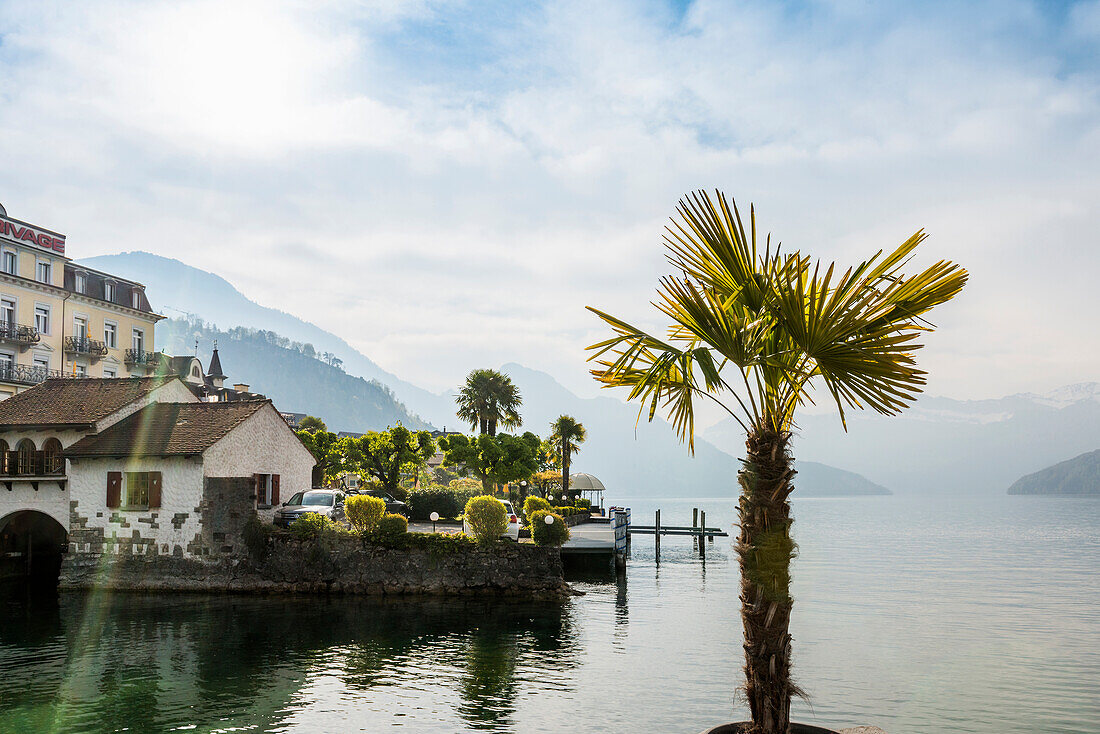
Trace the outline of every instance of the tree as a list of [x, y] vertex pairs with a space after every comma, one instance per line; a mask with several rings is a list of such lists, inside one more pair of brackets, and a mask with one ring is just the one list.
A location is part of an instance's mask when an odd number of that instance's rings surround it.
[[491, 492], [493, 485], [525, 480], [531, 477], [538, 468], [537, 454], [539, 438], [529, 431], [518, 437], [507, 434], [493, 436], [486, 434], [470, 437], [460, 434], [447, 436], [440, 439], [440, 446], [444, 451], [447, 464], [461, 465], [460, 473], [463, 477], [471, 473], [480, 480], [485, 491]]
[[402, 472], [415, 471], [436, 452], [435, 442], [428, 431], [413, 432], [399, 425], [386, 431], [378, 432], [369, 432], [360, 437], [340, 439], [340, 451], [345, 457], [345, 464], [351, 470], [377, 479], [385, 491], [396, 497], [403, 495], [400, 485]]
[[959, 293], [968, 278], [962, 267], [943, 260], [909, 277], [901, 269], [927, 235], [920, 230], [885, 258], [881, 252], [843, 272], [798, 253], [784, 254], [767, 239], [761, 248], [752, 208], [748, 234], [735, 204], [718, 191], [715, 200], [701, 191], [682, 201], [665, 240], [669, 260], [678, 272], [661, 279], [656, 307], [672, 321], [665, 337], [653, 336], [595, 308], [589, 308], [611, 327], [614, 336], [589, 347], [598, 366], [592, 374], [606, 386], [625, 386], [651, 420], [659, 407], [665, 409], [680, 438], [694, 451], [695, 400], [712, 400], [734, 417], [746, 433], [746, 456], [738, 476], [740, 529], [737, 545], [742, 577], [741, 605], [744, 633], [746, 692], [756, 733], [787, 734], [791, 693], [798, 693], [790, 678], [790, 561], [795, 553], [788, 500], [794, 474], [789, 444], [797, 407], [809, 401], [812, 385], [824, 385], [844, 423], [844, 408], [869, 408], [886, 415], [896, 414], [913, 401], [925, 385], [925, 373], [917, 368], [914, 355], [921, 334], [933, 328], [922, 316]]
[[318, 431], [327, 431], [327, 426], [320, 418], [313, 416], [305, 416], [299, 423], [298, 429], [302, 431], [307, 431], [312, 433]]
[[461, 420], [470, 423], [472, 429], [478, 429], [480, 434], [496, 435], [498, 424], [505, 429], [519, 428], [523, 422], [517, 411], [522, 404], [522, 398], [518, 389], [507, 375], [491, 369], [475, 369], [468, 374], [465, 384], [456, 398], [458, 409], [456, 413]]
[[562, 475], [562, 491], [571, 497], [575, 496], [570, 487], [570, 468], [572, 455], [579, 450], [579, 445], [586, 440], [586, 432], [584, 426], [570, 416], [562, 415], [551, 424], [551, 435], [549, 440], [555, 447], [560, 458], [560, 464]]
[[344, 457], [338, 446], [341, 440], [336, 434], [326, 431], [322, 429], [312, 431], [306, 430], [299, 430], [295, 433], [301, 441], [312, 454], [315, 460], [315, 464], [312, 474], [312, 484], [317, 487], [324, 486], [330, 486], [345, 469]]

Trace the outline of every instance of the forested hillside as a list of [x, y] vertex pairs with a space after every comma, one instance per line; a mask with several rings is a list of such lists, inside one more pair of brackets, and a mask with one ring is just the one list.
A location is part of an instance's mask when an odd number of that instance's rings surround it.
[[158, 348], [173, 355], [193, 354], [198, 340], [198, 355], [207, 366], [216, 339], [222, 366], [228, 377], [227, 384], [238, 382], [249, 384], [253, 391], [262, 393], [273, 399], [276, 407], [282, 411], [307, 413], [321, 417], [331, 430], [362, 432], [387, 428], [399, 422], [410, 428], [428, 428], [427, 423], [409, 412], [384, 384], [345, 373], [337, 360], [329, 355], [318, 355], [312, 345], [292, 341], [273, 332], [239, 327], [223, 331], [198, 319], [168, 319], [157, 325], [156, 343]]

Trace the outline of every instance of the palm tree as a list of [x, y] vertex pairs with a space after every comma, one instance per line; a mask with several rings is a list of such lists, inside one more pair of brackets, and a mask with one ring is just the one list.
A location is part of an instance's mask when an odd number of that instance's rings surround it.
[[820, 383], [835, 403], [843, 424], [845, 408], [869, 408], [886, 415], [896, 414], [913, 401], [925, 385], [925, 372], [917, 368], [914, 356], [921, 334], [934, 328], [921, 315], [959, 293], [968, 278], [965, 269], [943, 260], [910, 277], [900, 272], [926, 235], [920, 230], [889, 255], [879, 253], [841, 274], [833, 264], [825, 266], [798, 252], [784, 254], [767, 239], [758, 244], [754, 209], [750, 209], [750, 228], [748, 234], [735, 204], [716, 191], [716, 201], [700, 190], [681, 202], [664, 239], [669, 261], [678, 273], [661, 278], [656, 307], [672, 321], [664, 338], [651, 335], [599, 310], [590, 309], [609, 324], [615, 335], [590, 347], [598, 367], [592, 374], [606, 386], [626, 386], [651, 420], [658, 408], [666, 410], [679, 436], [694, 451], [695, 399], [712, 400], [734, 417], [746, 433], [746, 455], [738, 475], [740, 532], [736, 543], [742, 577], [741, 608], [744, 632], [746, 692], [756, 733], [788, 734], [791, 693], [801, 693], [790, 680], [790, 562], [795, 553], [788, 500], [794, 474], [789, 444], [797, 407], [811, 400], [811, 389]]
[[570, 486], [570, 472], [571, 456], [579, 450], [579, 445], [586, 440], [586, 432], [584, 426], [571, 416], [562, 415], [551, 424], [551, 435], [549, 440], [557, 450], [560, 460], [562, 476], [562, 491], [572, 497]]
[[522, 405], [522, 398], [518, 389], [507, 375], [491, 369], [475, 369], [468, 374], [465, 384], [456, 398], [457, 416], [479, 430], [480, 434], [495, 436], [498, 424], [504, 428], [518, 428], [523, 424], [517, 409]]

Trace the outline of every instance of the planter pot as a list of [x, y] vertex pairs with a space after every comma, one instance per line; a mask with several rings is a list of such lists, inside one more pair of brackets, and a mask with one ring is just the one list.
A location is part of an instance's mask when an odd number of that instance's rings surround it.
[[[736, 722], [722, 725], [706, 730], [701, 734], [740, 734], [751, 727], [751, 722]], [[810, 725], [796, 723], [792, 723], [790, 730], [791, 734], [838, 734], [836, 731]]]

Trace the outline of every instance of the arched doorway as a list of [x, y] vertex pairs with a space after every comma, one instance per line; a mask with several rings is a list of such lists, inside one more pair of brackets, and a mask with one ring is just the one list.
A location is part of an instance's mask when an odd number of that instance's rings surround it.
[[36, 586], [57, 586], [62, 557], [67, 549], [67, 534], [65, 528], [53, 517], [35, 510], [22, 510], [9, 514], [0, 520], [0, 575], [6, 579], [23, 579]]

